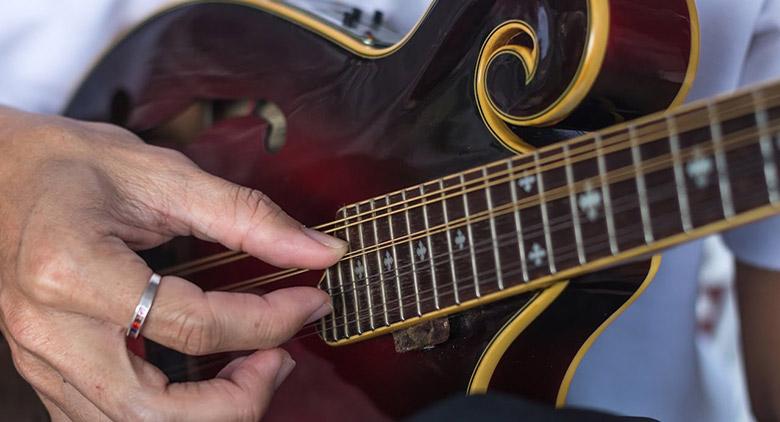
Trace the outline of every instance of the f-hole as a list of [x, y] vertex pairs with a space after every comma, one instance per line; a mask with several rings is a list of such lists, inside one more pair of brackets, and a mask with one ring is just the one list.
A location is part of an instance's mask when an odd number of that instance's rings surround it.
[[178, 144], [187, 144], [192, 142], [204, 131], [223, 120], [245, 117], [254, 115], [266, 121], [267, 127], [264, 138], [264, 147], [267, 152], [272, 154], [280, 151], [286, 143], [287, 125], [286, 117], [282, 111], [275, 103], [264, 100], [257, 100], [241, 99], [239, 100], [205, 100], [197, 101], [163, 124], [145, 134], [148, 139], [161, 139]]

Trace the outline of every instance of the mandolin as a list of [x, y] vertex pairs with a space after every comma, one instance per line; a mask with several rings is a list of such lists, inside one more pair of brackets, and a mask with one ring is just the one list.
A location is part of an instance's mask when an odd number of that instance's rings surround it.
[[[584, 353], [601, 331], [647, 287], [660, 261], [652, 254], [674, 244], [766, 217], [778, 211], [780, 150], [780, 85], [769, 85], [679, 108], [695, 75], [698, 53], [698, 27], [693, 0], [456, 0], [434, 2], [410, 33], [390, 43], [380, 39], [381, 18], [359, 26], [361, 15], [352, 14], [345, 27], [278, 1], [184, 3], [160, 12], [121, 38], [93, 69], [71, 100], [65, 114], [75, 118], [111, 122], [130, 129], [148, 142], [180, 150], [208, 172], [265, 192], [296, 219], [349, 241], [350, 251], [339, 263], [322, 272], [274, 268], [244, 254], [191, 238], [180, 238], [145, 254], [152, 267], [188, 278], [204, 288], [259, 293], [294, 285], [316, 286], [332, 295], [333, 313], [305, 329], [285, 345], [298, 367], [274, 396], [267, 420], [378, 420], [402, 418], [448, 395], [502, 391], [557, 405], [565, 404], [568, 386]], [[234, 354], [190, 358], [147, 341], [143, 353], [177, 382], [212, 377]]]

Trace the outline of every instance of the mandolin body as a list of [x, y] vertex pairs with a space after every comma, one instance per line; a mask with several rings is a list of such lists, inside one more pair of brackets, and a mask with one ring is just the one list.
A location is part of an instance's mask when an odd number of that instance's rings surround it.
[[[434, 4], [410, 35], [395, 46], [370, 46], [293, 9], [262, 0], [253, 3], [199, 2], [162, 11], [123, 38], [100, 61], [75, 94], [65, 114], [80, 119], [112, 122], [130, 129], [150, 143], [180, 150], [211, 174], [263, 191], [295, 218], [310, 226], [332, 220], [342, 206], [466, 169], [675, 105], [683, 99], [695, 70], [698, 31], [692, 3], [684, 0], [441, 1]], [[501, 391], [552, 404], [563, 405], [568, 385], [581, 358], [598, 333], [648, 284], [659, 260], [653, 258], [549, 284], [546, 289], [519, 294], [392, 333], [337, 346], [328, 345], [316, 334], [293, 340], [284, 346], [298, 363], [295, 371], [276, 393], [267, 420], [376, 420], [401, 418], [450, 395]], [[179, 273], [208, 290], [278, 271], [254, 259], [242, 259]], [[176, 380], [212, 377], [227, 359], [188, 358], [148, 342], [145, 356]], [[175, 240], [145, 255], [154, 269], [162, 269], [225, 251], [221, 247], [189, 238]], [[265, 288], [318, 284], [323, 274], [314, 270]], [[515, 54], [497, 54], [497, 49], [512, 44]]]

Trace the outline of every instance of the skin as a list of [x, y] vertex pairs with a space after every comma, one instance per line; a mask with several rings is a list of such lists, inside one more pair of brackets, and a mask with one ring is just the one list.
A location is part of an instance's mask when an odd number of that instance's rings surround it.
[[745, 363], [745, 368], [752, 411], [758, 421], [773, 421], [780, 420], [780, 361], [776, 352], [780, 349], [780, 315], [777, 311], [777, 298], [780, 298], [780, 273], [738, 262], [736, 268], [737, 282], [737, 293], [740, 315], [742, 346]]
[[0, 329], [9, 344], [17, 371], [32, 385], [55, 420], [197, 420], [250, 421], [260, 419], [273, 393], [295, 366], [289, 355], [278, 347], [307, 323], [331, 311], [328, 295], [314, 288], [283, 289], [262, 296], [222, 292], [206, 292], [184, 279], [166, 275], [142, 331], [147, 338], [187, 354], [200, 355], [224, 351], [258, 350], [227, 365], [214, 380], [192, 383], [170, 383], [161, 371], [126, 350], [125, 329], [152, 272], [134, 251], [151, 248], [177, 236], [191, 235], [241, 250], [276, 266], [322, 269], [336, 262], [347, 251], [345, 242], [305, 228], [258, 191], [238, 186], [204, 172], [178, 152], [147, 145], [122, 128], [0, 108], [0, 311]]

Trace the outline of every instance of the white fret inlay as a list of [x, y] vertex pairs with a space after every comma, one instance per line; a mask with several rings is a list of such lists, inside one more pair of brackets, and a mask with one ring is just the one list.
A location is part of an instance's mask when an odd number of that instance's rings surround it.
[[[519, 249], [519, 254], [521, 262], [521, 268], [523, 276], [523, 280], [527, 282], [529, 279], [525, 254], [525, 249], [522, 231], [522, 225], [518, 203], [518, 197], [514, 183], [510, 183], [511, 193], [511, 197], [514, 208], [514, 213], [515, 225], [517, 232], [517, 237]], [[513, 164], [513, 160], [508, 160], [508, 168], [512, 177], [514, 177]]]
[[614, 214], [612, 208], [610, 189], [606, 165], [606, 159], [602, 147], [602, 139], [600, 135], [596, 135], [595, 141], [597, 152], [597, 157], [598, 169], [601, 182], [602, 194], [602, 199], [604, 207], [604, 212], [606, 219], [609, 242], [611, 253], [614, 255], [619, 252], [617, 242], [616, 229], [614, 219]]
[[584, 183], [584, 190], [580, 195], [577, 202], [578, 207], [585, 215], [589, 222], [593, 222], [597, 220], [599, 216], [602, 203], [602, 195], [598, 190], [594, 189], [590, 181], [589, 180]]
[[686, 163], [685, 167], [687, 175], [698, 189], [704, 189], [709, 185], [710, 177], [713, 171], [714, 166], [711, 159], [706, 156], [702, 153], [701, 148], [697, 146], [698, 147], [694, 147], [694, 153], [692, 159]]
[[[380, 284], [380, 290], [382, 302], [383, 313], [385, 325], [389, 325], [390, 324], [387, 306], [387, 298], [382, 259], [382, 258], [379, 248], [376, 252], [377, 261]], [[375, 207], [374, 200], [370, 200], [370, 207], [372, 211], [371, 217], [375, 244], [376, 246], [380, 243], [379, 239], [376, 213], [374, 211]], [[393, 268], [389, 268], [388, 271], [392, 269]]]
[[735, 212], [732, 198], [731, 187], [729, 177], [727, 162], [722, 143], [722, 128], [717, 116], [717, 112], [713, 104], [709, 102], [708, 107], [712, 137], [715, 148], [715, 162], [718, 174], [719, 185], [724, 214], [726, 218], [734, 217]]
[[[352, 293], [354, 302], [355, 316], [358, 334], [361, 334], [363, 331], [361, 325], [361, 316], [359, 307], [358, 296], [358, 289], [356, 281], [355, 273], [355, 269], [353, 265], [349, 265], [350, 273], [350, 279], [352, 286]], [[349, 226], [345, 230], [345, 234], [347, 243], [351, 245], [351, 241], [349, 231]], [[346, 207], [343, 210], [343, 215], [346, 220], [347, 217]]]
[[538, 193], [540, 205], [547, 251], [546, 256], [551, 274], [556, 272], [556, 267], [554, 261], [554, 256], [552, 248], [552, 244], [549, 221], [543, 178], [540, 167], [538, 152], [534, 152], [534, 159], [537, 175], [537, 179]]
[[[414, 258], [415, 254], [413, 241], [409, 240], [409, 250], [412, 269], [412, 275], [417, 315], [421, 317], [422, 313], [420, 298], [420, 294], [417, 270], [416, 263]], [[404, 212], [407, 234], [411, 240], [412, 234], [409, 217], [406, 193], [406, 191], [402, 191], [401, 194], [403, 203], [405, 203], [404, 208]]]
[[[369, 317], [369, 324], [372, 330], [376, 329], [373, 311], [373, 302], [369, 280], [368, 267], [365, 253], [361, 254], [361, 255], [357, 265], [361, 268], [360, 271], [361, 275], [358, 279], [365, 277], [367, 302]], [[358, 221], [357, 227], [360, 245], [359, 246], [361, 250], [366, 248], [365, 247], [363, 232], [363, 226], [362, 222]], [[355, 205], [356, 214], [359, 215], [360, 211], [359, 205]]]
[[575, 199], [574, 178], [569, 148], [568, 144], [564, 144], [563, 147], [567, 184], [569, 188], [569, 197], [575, 237], [575, 241], [579, 263], [584, 264], [586, 259], [584, 251], [581, 227], [579, 218], [579, 214], [577, 206], [577, 200]]
[[774, 158], [774, 153], [772, 143], [772, 137], [768, 129], [769, 119], [762, 97], [758, 90], [753, 93], [753, 98], [756, 111], [756, 119], [760, 132], [760, 145], [764, 163], [764, 171], [768, 192], [769, 199], [771, 203], [777, 203], [780, 199], [780, 193], [778, 190], [778, 170]]
[[637, 144], [636, 129], [632, 124], [629, 128], [629, 133], [633, 165], [635, 169], [636, 176], [637, 190], [640, 206], [640, 213], [644, 234], [645, 243], [648, 244], [654, 241], [647, 194], [644, 172], [642, 165], [641, 152]]
[[517, 185], [521, 187], [526, 193], [530, 193], [533, 189], [536, 182], [536, 176], [532, 175], [528, 175], [521, 178], [517, 180]]
[[470, 253], [472, 264], [472, 270], [474, 281], [474, 286], [476, 297], [480, 297], [481, 295], [479, 286], [479, 282], [474, 245], [473, 236], [471, 225], [468, 221], [470, 218], [470, 214], [468, 205], [467, 194], [465, 190], [465, 177], [461, 174], [459, 178], [462, 188], [463, 193], [462, 193], [464, 209], [464, 215], [467, 222], [466, 227], [468, 235], [468, 240]]
[[[429, 258], [431, 273], [432, 287], [432, 291], [434, 298], [434, 305], [437, 310], [440, 309], [439, 298], [434, 259], [434, 252], [432, 246], [432, 241], [430, 233], [430, 227], [427, 209], [427, 205], [422, 205], [424, 225], [426, 231], [427, 249], [421, 241], [418, 245], [418, 256], [423, 259], [427, 251]], [[424, 187], [421, 185], [420, 190], [421, 197], [425, 195]]]
[[528, 259], [533, 263], [535, 267], [539, 267], [543, 265], [546, 259], [547, 255], [546, 251], [537, 243], [534, 241], [528, 255]]
[[[450, 230], [445, 230], [446, 233], [448, 249], [450, 266], [452, 277], [453, 290], [455, 303], [460, 305], [459, 291], [455, 267], [455, 258], [453, 254], [451, 232]], [[442, 194], [443, 222], [446, 228], [449, 226], [446, 197], [444, 191], [444, 184], [442, 178], [439, 181], [439, 187]]]
[[457, 245], [458, 249], [462, 250], [463, 249], [466, 242], [466, 238], [463, 233], [461, 229], [456, 230], [456, 236], [454, 242]]
[[492, 239], [494, 260], [495, 260], [497, 283], [499, 290], [503, 290], [504, 286], [502, 270], [499, 253], [498, 252], [499, 249], [497, 233], [495, 222], [495, 217], [492, 212], [493, 208], [493, 204], [490, 185], [488, 178], [487, 168], [483, 167], [482, 174], [485, 179], [486, 187], [485, 191], [490, 229]]
[[683, 230], [688, 233], [692, 228], [692, 224], [684, 172], [683, 171], [680, 158], [679, 139], [676, 122], [669, 115], [666, 118], [668, 128], [670, 133], [669, 140], [671, 153], [673, 158], [673, 167], [680, 211]]

